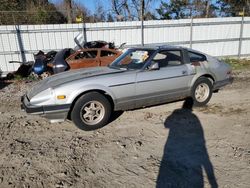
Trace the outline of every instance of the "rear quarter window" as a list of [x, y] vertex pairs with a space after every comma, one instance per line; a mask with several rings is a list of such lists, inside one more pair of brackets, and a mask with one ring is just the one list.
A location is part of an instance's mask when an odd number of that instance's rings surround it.
[[207, 57], [201, 54], [189, 51], [188, 54], [189, 54], [190, 62], [192, 63], [193, 62], [206, 61], [207, 59], [205, 58]]

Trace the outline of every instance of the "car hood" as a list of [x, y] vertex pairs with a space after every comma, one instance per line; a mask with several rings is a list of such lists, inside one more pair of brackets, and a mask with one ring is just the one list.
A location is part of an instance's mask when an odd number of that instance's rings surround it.
[[49, 88], [54, 88], [62, 84], [76, 80], [87, 78], [104, 75], [118, 73], [124, 72], [124, 70], [114, 69], [107, 67], [97, 67], [93, 68], [90, 68], [80, 69], [69, 71], [63, 72], [49, 77], [39, 82], [31, 88], [32, 89], [28, 91], [26, 95], [30, 99], [39, 93]]

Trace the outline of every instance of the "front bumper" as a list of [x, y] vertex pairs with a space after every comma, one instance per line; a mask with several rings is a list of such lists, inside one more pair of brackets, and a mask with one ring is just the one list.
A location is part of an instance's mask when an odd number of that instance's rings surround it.
[[70, 110], [70, 104], [56, 105], [37, 106], [31, 105], [26, 95], [25, 95], [21, 97], [21, 109], [25, 111], [29, 114], [33, 114], [40, 115], [48, 119], [53, 122], [63, 121], [67, 118], [69, 110]]
[[220, 89], [220, 88], [225, 86], [229, 84], [232, 84], [234, 79], [235, 78], [231, 77], [229, 78], [221, 81], [217, 81], [214, 85], [213, 90], [217, 90]]

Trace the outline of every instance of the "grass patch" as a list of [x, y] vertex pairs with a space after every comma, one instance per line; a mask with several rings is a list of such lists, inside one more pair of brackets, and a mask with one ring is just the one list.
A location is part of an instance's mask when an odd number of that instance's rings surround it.
[[32, 75], [30, 75], [27, 77], [23, 77], [20, 75], [14, 75], [13, 80], [16, 81], [35, 81], [39, 80], [39, 79]]
[[232, 66], [233, 70], [239, 70], [246, 69], [250, 69], [250, 59], [223, 59], [224, 61]]

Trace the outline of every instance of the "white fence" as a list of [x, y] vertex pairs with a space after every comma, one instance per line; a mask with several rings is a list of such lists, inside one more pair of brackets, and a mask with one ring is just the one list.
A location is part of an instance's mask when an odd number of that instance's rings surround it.
[[174, 20], [145, 21], [143, 27], [140, 21], [124, 22], [100, 23], [74, 24], [42, 25], [22, 25], [18, 26], [14, 25], [4, 26], [0, 26], [0, 71], [2, 70], [2, 76], [8, 72], [16, 70], [20, 64], [16, 63], [8, 63], [11, 61], [17, 61], [24, 62], [33, 60], [33, 54], [40, 50], [46, 51], [53, 50], [58, 50], [75, 46], [74, 38], [79, 32], [83, 32], [87, 41], [97, 40], [114, 41], [116, 45], [126, 42], [127, 45], [154, 44], [166, 44], [179, 45], [193, 48], [215, 56], [250, 56], [250, 17], [240, 18], [242, 17], [231, 17], [227, 18], [192, 19]]

